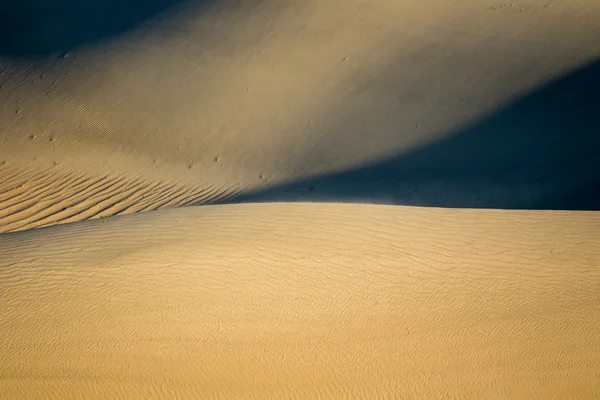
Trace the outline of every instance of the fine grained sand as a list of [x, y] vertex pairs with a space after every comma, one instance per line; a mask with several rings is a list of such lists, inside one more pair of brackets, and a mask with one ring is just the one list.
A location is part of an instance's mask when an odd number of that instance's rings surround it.
[[[123, 2], [76, 3], [25, 0], [0, 4], [9, 15], [0, 29], [35, 29], [41, 41], [0, 39], [0, 398], [467, 398], [600, 398], [600, 218], [599, 212], [449, 209], [346, 204], [342, 201], [508, 208], [544, 208], [544, 199], [584, 193], [600, 181], [597, 101], [599, 75], [600, 2], [589, 0], [433, 0], [181, 1], [153, 0], [143, 22], [130, 20], [137, 11], [123, 12], [118, 30], [101, 26]], [[341, 203], [210, 204], [261, 199], [306, 199]], [[408, 160], [385, 172], [371, 166], [406, 155]], [[19, 25], [33, 6], [40, 7], [29, 24]]]
[[600, 214], [585, 212], [546, 212], [450, 210], [360, 205], [283, 203], [194, 207], [70, 224], [0, 236], [0, 298], [4, 311], [0, 315], [2, 359], [1, 398], [483, 398], [594, 399], [600, 394], [600, 283]]

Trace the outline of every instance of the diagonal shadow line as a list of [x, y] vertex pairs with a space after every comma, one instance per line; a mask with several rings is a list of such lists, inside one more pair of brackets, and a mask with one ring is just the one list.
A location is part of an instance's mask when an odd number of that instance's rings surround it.
[[532, 92], [495, 114], [466, 128], [454, 132], [446, 138], [411, 152], [348, 171], [271, 187], [238, 196], [229, 202], [297, 201], [350, 202], [464, 208], [600, 210], [600, 61], [595, 61]]
[[[2, 13], [2, 20], [0, 24], [0, 56], [25, 57], [46, 55], [69, 50], [75, 47], [98, 42], [131, 30], [149, 19], [190, 0], [0, 0], [0, 9]], [[199, 0], [201, 4], [212, 0]]]

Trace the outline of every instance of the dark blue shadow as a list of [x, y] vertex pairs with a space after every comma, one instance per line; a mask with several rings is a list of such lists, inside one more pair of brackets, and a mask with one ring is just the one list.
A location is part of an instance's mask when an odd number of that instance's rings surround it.
[[186, 0], [0, 0], [0, 55], [17, 56], [33, 56], [64, 52], [78, 46], [97, 42], [125, 32], [158, 14], [185, 1]]
[[447, 135], [445, 139], [408, 153], [364, 167], [323, 177], [270, 188], [238, 197], [232, 202], [288, 201], [352, 202], [465, 208], [600, 210], [600, 61], [587, 66], [554, 81], [526, 96], [486, 119], [464, 129]]

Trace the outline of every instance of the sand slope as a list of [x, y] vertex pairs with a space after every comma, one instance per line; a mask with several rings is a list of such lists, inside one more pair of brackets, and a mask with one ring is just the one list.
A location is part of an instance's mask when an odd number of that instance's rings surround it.
[[600, 396], [600, 215], [596, 213], [448, 210], [359, 205], [322, 205], [301, 203], [196, 207], [90, 221], [0, 236], [0, 296], [1, 398], [487, 398], [592, 399]]
[[[280, 191], [251, 199], [378, 202], [415, 205], [545, 208], [551, 206], [536, 198], [598, 185], [599, 118], [595, 107], [600, 84], [599, 68], [525, 104], [518, 103], [525, 96], [598, 60], [600, 2], [589, 0], [456, 0], [391, 1], [387, 0], [175, 1], [157, 0], [146, 2], [151, 9], [126, 11], [122, 1], [92, 0], [69, 9], [70, 0], [23, 0], [7, 10], [7, 18], [26, 19], [28, 9], [36, 29], [42, 30], [36, 40], [52, 51], [31, 55], [35, 34], [7, 36], [0, 45], [0, 160], [12, 171], [20, 171], [16, 185], [28, 184], [30, 171], [43, 178], [44, 196], [53, 204], [71, 204], [81, 189], [64, 183], [65, 176], [107, 183], [132, 182], [124, 188], [110, 192], [112, 196], [127, 196], [134, 184], [174, 186], [190, 193], [213, 189], [213, 195], [194, 197], [194, 205], [232, 192], [248, 194], [314, 179], [284, 197]], [[7, 220], [0, 217], [3, 232], [41, 225], [28, 222], [39, 217], [24, 212]], [[355, 173], [344, 181], [337, 174], [383, 163], [383, 170], [364, 178]], [[82, 208], [69, 210], [81, 220], [98, 213], [92, 200]], [[120, 15], [131, 23], [113, 36], [110, 23]], [[465, 167], [475, 175], [465, 180], [455, 174]], [[5, 173], [1, 170], [0, 191], [5, 191]], [[82, 42], [61, 50], [70, 40]], [[444, 202], [448, 194], [461, 200]], [[473, 205], [478, 197], [492, 198]], [[401, 161], [386, 168], [389, 159]], [[28, 29], [25, 25], [2, 29]]]

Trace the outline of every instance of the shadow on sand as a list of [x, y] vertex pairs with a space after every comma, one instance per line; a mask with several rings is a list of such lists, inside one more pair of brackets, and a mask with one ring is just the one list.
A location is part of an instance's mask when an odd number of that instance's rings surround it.
[[[363, 167], [322, 177], [269, 188], [235, 198], [234, 202], [285, 201], [362, 202], [369, 203], [449, 207], [542, 209], [579, 209], [600, 210], [600, 60], [548, 84], [484, 120], [449, 135], [445, 139], [407, 153]], [[0, 55], [20, 56], [39, 55], [65, 51], [73, 47], [103, 40], [131, 29], [158, 14], [188, 0], [0, 0]]]
[[160, 13], [186, 1], [187, 0], [0, 0], [0, 55], [15, 56], [38, 56], [67, 51], [74, 47], [97, 42], [125, 32], [135, 27]]
[[359, 168], [322, 177], [269, 188], [236, 198], [234, 202], [289, 201], [349, 202], [466, 208], [600, 210], [600, 61], [597, 61], [548, 84], [483, 120], [449, 135], [445, 139], [396, 157]]

